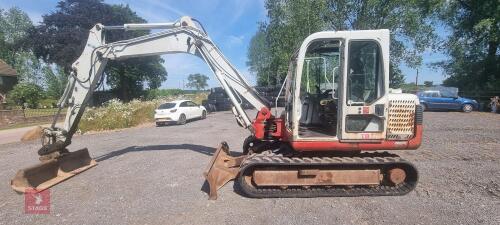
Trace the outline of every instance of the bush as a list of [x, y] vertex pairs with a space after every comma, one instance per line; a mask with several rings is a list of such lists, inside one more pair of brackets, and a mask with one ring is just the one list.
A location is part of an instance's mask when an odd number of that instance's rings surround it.
[[125, 128], [136, 126], [142, 124], [142, 123], [153, 122], [154, 118], [154, 111], [159, 103], [158, 101], [142, 101], [134, 100], [128, 103], [123, 103], [116, 99], [113, 99], [105, 104], [103, 107], [97, 108], [89, 108], [85, 113], [80, 122], [79, 127], [80, 131], [83, 133], [90, 131], [94, 131], [109, 130]]
[[88, 107], [82, 118], [79, 125], [79, 129], [81, 133], [85, 133], [89, 131], [97, 131], [119, 129], [131, 127], [150, 122], [154, 122], [154, 114], [155, 110], [160, 104], [177, 99], [189, 99], [199, 104], [207, 98], [207, 93], [198, 93], [200, 94], [184, 95], [178, 95], [174, 97], [165, 97], [149, 101], [144, 101], [134, 100], [128, 103], [123, 103], [116, 99], [112, 99], [104, 104], [103, 107], [93, 108]]
[[41, 101], [40, 99], [38, 106], [39, 104], [39, 108], [56, 108], [57, 106], [57, 104], [58, 100], [52, 99], [42, 99]]
[[145, 94], [145, 100], [152, 100], [164, 97], [173, 97], [185, 94], [185, 93], [183, 90], [179, 89], [149, 89], [151, 90], [147, 90]]
[[8, 100], [10, 104], [19, 105], [17, 106], [22, 106], [26, 103], [29, 108], [37, 108], [38, 106], [39, 101], [44, 97], [44, 93], [42, 88], [39, 86], [33, 83], [20, 83], [16, 85], [15, 85], [13, 89], [8, 93]]
[[198, 104], [203, 104], [201, 103], [205, 100], [207, 100], [208, 94], [208, 92], [201, 92], [196, 94], [195, 93], [192, 97], [188, 98], [190, 99], [194, 102]]

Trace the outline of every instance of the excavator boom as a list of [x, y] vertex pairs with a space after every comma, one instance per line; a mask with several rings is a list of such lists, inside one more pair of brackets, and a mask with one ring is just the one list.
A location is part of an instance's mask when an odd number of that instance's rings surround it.
[[[126, 24], [122, 26], [104, 26], [100, 24], [95, 25], [89, 32], [88, 40], [81, 55], [72, 65], [72, 71], [63, 95], [58, 102], [59, 112], [55, 117], [51, 127], [43, 130], [43, 136], [44, 144], [38, 152], [41, 163], [33, 167], [20, 170], [11, 182], [12, 189], [22, 193], [29, 188], [41, 191], [96, 165], [96, 163], [90, 156], [87, 149], [82, 149], [71, 153], [65, 148], [71, 144], [72, 137], [78, 128], [78, 124], [86, 108], [90, 97], [102, 79], [104, 69], [108, 60], [112, 60], [153, 55], [183, 53], [196, 56], [204, 60], [213, 72], [233, 104], [233, 112], [238, 123], [253, 133], [254, 128], [250, 119], [242, 107], [243, 98], [258, 109], [267, 108], [269, 104], [258, 95], [245, 79], [221, 52], [209, 37], [203, 27], [196, 20], [189, 17], [182, 17], [178, 21], [170, 23], [138, 24]], [[131, 39], [109, 43], [105, 43], [103, 31], [115, 29], [135, 30], [154, 29], [163, 29], [163, 31]], [[65, 120], [62, 128], [55, 125], [60, 112], [64, 107], [68, 107]]]

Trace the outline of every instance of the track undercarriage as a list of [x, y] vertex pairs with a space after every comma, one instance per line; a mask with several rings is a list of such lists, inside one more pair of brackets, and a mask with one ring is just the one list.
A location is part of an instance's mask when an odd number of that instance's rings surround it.
[[405, 195], [414, 189], [418, 180], [418, 172], [412, 164], [394, 154], [383, 152], [357, 153], [349, 155], [337, 156], [332, 155], [312, 156], [303, 153], [293, 152], [277, 152], [267, 151], [246, 156], [233, 157], [229, 156], [227, 144], [223, 143], [214, 156], [205, 175], [210, 185], [210, 199], [216, 199], [216, 191], [230, 180], [235, 179], [236, 185], [244, 195], [255, 198], [312, 197], [386, 196], [393, 195]]

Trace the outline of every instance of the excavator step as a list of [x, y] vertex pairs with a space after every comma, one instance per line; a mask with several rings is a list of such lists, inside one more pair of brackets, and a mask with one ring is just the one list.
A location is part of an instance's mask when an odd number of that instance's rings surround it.
[[85, 148], [74, 152], [64, 153], [56, 158], [43, 161], [38, 164], [18, 171], [15, 176], [11, 181], [11, 187], [17, 192], [24, 193], [29, 190], [42, 191], [49, 188], [86, 170], [98, 164], [91, 158], [87, 149]]
[[416, 186], [418, 179], [418, 172], [412, 164], [397, 156], [386, 152], [360, 153], [353, 157], [318, 157], [286, 156], [279, 154], [267, 152], [250, 156], [241, 164], [239, 175], [236, 182], [244, 195], [255, 198], [314, 197], [333, 197], [374, 196], [404, 195], [412, 191]]

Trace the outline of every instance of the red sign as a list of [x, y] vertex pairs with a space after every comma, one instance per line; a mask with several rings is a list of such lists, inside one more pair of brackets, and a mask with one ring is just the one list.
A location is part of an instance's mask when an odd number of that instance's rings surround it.
[[50, 192], [48, 189], [40, 192], [38, 192], [34, 189], [27, 189], [24, 196], [25, 198], [25, 213], [28, 214], [49, 214], [50, 212]]
[[369, 114], [369, 107], [363, 107], [363, 114]]

